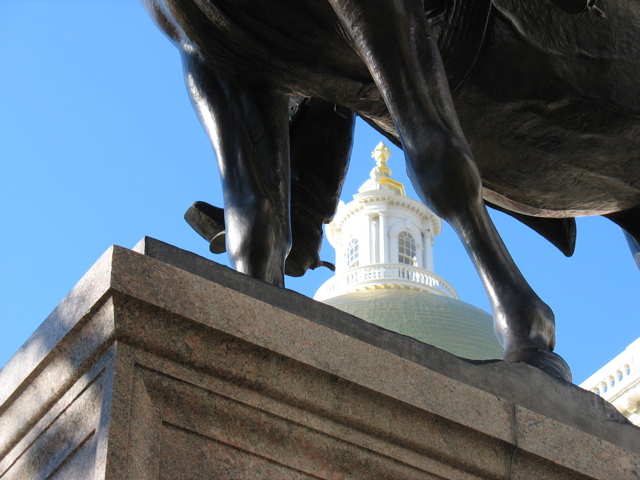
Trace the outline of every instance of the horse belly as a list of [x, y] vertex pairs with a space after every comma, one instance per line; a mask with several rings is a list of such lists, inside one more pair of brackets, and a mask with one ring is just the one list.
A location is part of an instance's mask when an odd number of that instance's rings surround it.
[[465, 87], [456, 94], [456, 105], [462, 124], [479, 167], [486, 192], [485, 199], [504, 207], [528, 215], [552, 217], [599, 215], [640, 206], [640, 118], [625, 116], [605, 108], [593, 107], [589, 130], [577, 127], [585, 120], [584, 109], [593, 105], [584, 105], [589, 100], [575, 99], [548, 105], [531, 102], [496, 102], [487, 98], [484, 93], [473, 88]]
[[258, 78], [272, 80], [283, 88], [303, 94], [325, 96], [323, 84], [348, 83], [346, 90], [359, 90], [362, 84], [372, 82], [368, 70], [341, 33], [338, 20], [327, 1], [301, 0], [276, 0], [259, 2], [254, 0], [164, 0], [172, 14], [172, 21], [183, 29], [185, 38], [179, 42], [192, 45], [217, 67], [227, 66]]
[[[549, 95], [549, 91], [541, 93], [548, 82], [559, 91], [601, 100], [626, 110], [640, 111], [640, 7], [636, 0], [619, 0], [601, 3], [607, 14], [605, 19], [593, 14], [569, 15], [558, 9], [549, 1], [532, 2], [528, 0], [494, 0], [495, 12], [490, 34], [495, 42], [502, 42], [506, 48], [519, 48], [519, 58], [508, 58], [503, 60], [516, 62], [522, 74], [530, 74], [529, 80], [538, 77], [540, 83], [539, 87], [530, 87], [529, 94]], [[525, 64], [529, 63], [529, 73]]]
[[[482, 175], [488, 200], [521, 213], [544, 216], [569, 216], [602, 214], [640, 206], [640, 70], [640, 41], [628, 51], [623, 48], [631, 37], [640, 38], [640, 22], [632, 28], [613, 10], [613, 25], [620, 25], [620, 36], [597, 22], [603, 20], [593, 15], [569, 16], [554, 8], [550, 2], [526, 2], [497, 0], [499, 10], [491, 23], [486, 47], [466, 83], [454, 94], [456, 106]], [[629, 17], [640, 14], [640, 9], [622, 1], [616, 7], [626, 3]]]

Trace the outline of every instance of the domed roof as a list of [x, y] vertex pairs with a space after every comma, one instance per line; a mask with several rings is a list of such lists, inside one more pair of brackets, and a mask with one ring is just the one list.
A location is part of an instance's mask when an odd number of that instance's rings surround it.
[[456, 292], [448, 282], [434, 273], [432, 248], [435, 236], [441, 233], [441, 220], [425, 205], [406, 196], [403, 184], [391, 178], [391, 169], [386, 165], [391, 153], [381, 141], [373, 152], [376, 165], [352, 202], [341, 204], [335, 218], [327, 227], [327, 237], [336, 250], [336, 273], [319, 288], [314, 298], [384, 328], [435, 346], [461, 357], [480, 360], [501, 358], [503, 351], [494, 333], [492, 316], [485, 311], [459, 300]]
[[462, 301], [445, 296], [428, 293], [424, 291], [402, 288], [377, 288], [352, 292], [323, 300], [327, 304], [382, 327], [417, 339], [462, 357], [472, 359], [496, 359], [502, 356], [503, 350], [496, 338], [493, 328], [492, 316], [485, 311]]

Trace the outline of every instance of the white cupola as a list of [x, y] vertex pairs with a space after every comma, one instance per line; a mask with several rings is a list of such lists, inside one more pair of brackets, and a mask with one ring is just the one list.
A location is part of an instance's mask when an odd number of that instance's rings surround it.
[[441, 234], [441, 220], [423, 204], [406, 196], [403, 184], [391, 178], [391, 170], [387, 165], [391, 152], [381, 141], [372, 153], [377, 165], [371, 170], [370, 177], [359, 189], [351, 203], [340, 202], [335, 218], [327, 227], [327, 238], [336, 251], [336, 275], [320, 288], [314, 298], [321, 301], [351, 291], [379, 288], [406, 288], [423, 290], [457, 299], [457, 294], [446, 281], [434, 274], [433, 248], [434, 236]]

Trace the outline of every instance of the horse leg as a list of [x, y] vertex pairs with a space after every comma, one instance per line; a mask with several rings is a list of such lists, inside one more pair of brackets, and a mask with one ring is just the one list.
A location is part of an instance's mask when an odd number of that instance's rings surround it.
[[606, 218], [612, 221], [622, 228], [638, 242], [640, 242], [640, 207], [636, 207], [631, 209], [626, 210], [603, 215]]
[[[305, 99], [290, 123], [289, 134], [291, 166], [291, 198], [290, 202], [292, 239], [292, 246], [285, 263], [285, 274], [296, 277], [304, 275], [307, 270], [323, 266], [334, 269], [331, 264], [321, 261], [319, 256], [323, 234], [322, 225], [333, 217], [338, 204], [350, 157], [355, 119], [355, 113], [318, 98]], [[185, 219], [197, 233], [210, 243], [211, 253], [226, 253], [226, 227], [224, 217], [224, 210], [199, 200], [191, 206], [185, 215]]]
[[235, 70], [233, 66], [205, 62], [198, 52], [184, 51], [182, 56], [188, 90], [197, 113], [216, 151], [224, 192], [226, 236], [226, 248], [233, 266], [238, 271], [277, 286], [284, 286], [284, 264], [291, 245], [289, 214], [289, 153], [288, 130], [288, 98], [270, 85], [267, 79]]
[[451, 225], [463, 242], [481, 277], [494, 310], [494, 328], [505, 350], [503, 359], [510, 361], [525, 361], [559, 378], [570, 379], [570, 372], [564, 361], [552, 352], [555, 342], [555, 325], [552, 311], [533, 291], [515, 265], [488, 215], [483, 203], [481, 179], [456, 115], [438, 48], [421, 11], [422, 3], [411, 0], [329, 0], [341, 23], [343, 29], [365, 62], [384, 99], [397, 128], [408, 163], [408, 172], [417, 191], [428, 206]]
[[323, 236], [322, 225], [331, 220], [336, 210], [346, 174], [351, 152], [355, 119], [354, 113], [336, 106], [319, 98], [309, 98], [300, 107], [290, 124], [291, 196], [292, 247], [286, 262], [286, 275], [301, 276], [309, 269], [313, 269], [324, 264], [320, 261], [319, 254]]
[[632, 253], [635, 262], [639, 269], [640, 267], [640, 207], [636, 207], [631, 209], [604, 215], [602, 215], [612, 221], [622, 228]]

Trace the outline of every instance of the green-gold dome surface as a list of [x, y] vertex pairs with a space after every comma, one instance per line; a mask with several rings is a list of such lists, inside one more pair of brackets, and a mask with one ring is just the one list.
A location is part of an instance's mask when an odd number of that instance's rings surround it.
[[461, 357], [472, 359], [497, 359], [502, 356], [503, 350], [496, 337], [493, 328], [492, 316], [485, 311], [462, 301], [417, 290], [389, 288], [353, 292], [324, 300], [323, 302], [365, 320], [390, 330], [409, 336], [447, 351]]

